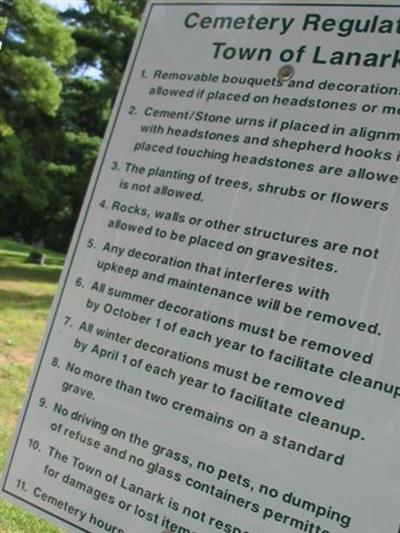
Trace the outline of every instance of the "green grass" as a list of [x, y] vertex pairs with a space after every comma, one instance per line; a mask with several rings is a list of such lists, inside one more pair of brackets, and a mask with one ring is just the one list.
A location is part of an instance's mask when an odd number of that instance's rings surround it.
[[6, 256], [8, 255], [13, 256], [17, 255], [22, 256], [26, 260], [30, 252], [35, 251], [45, 254], [46, 258], [45, 262], [46, 266], [62, 266], [64, 263], [64, 255], [60, 253], [49, 250], [45, 248], [35, 247], [31, 245], [22, 244], [8, 239], [0, 239], [0, 248], [2, 255]]
[[[45, 266], [33, 265], [25, 262], [32, 247], [0, 238], [0, 407], [0, 472], [3, 468], [6, 456], [14, 431], [31, 370], [41, 338], [64, 259], [62, 255], [44, 249], [47, 259]], [[0, 533], [56, 533], [62, 531], [35, 517], [29, 513], [0, 499]]]

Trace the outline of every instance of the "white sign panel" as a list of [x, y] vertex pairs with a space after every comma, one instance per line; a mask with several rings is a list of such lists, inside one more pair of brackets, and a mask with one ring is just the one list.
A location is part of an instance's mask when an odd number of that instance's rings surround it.
[[91, 181], [3, 479], [2, 495], [72, 532], [284, 533], [399, 532], [399, 501], [400, 380], [399, 335], [399, 222], [400, 9], [386, 3], [363, 4], [247, 2], [153, 2], [148, 5]]

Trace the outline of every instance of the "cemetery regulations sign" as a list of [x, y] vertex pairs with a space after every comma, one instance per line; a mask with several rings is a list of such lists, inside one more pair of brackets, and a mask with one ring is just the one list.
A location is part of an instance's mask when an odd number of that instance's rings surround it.
[[182, 533], [341, 533], [397, 533], [400, 526], [400, 385], [399, 328], [400, 294], [399, 186], [400, 166], [400, 6], [386, 3], [245, 2], [149, 2], [123, 81], [88, 190], [2, 482], [2, 495], [72, 532], [155, 533], [167, 531]]

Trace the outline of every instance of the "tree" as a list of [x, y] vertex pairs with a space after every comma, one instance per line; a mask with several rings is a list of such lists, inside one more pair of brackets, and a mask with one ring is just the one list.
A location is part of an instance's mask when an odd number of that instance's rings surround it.
[[138, 26], [145, 0], [86, 0], [84, 9], [69, 9], [60, 14], [37, 0], [15, 0], [7, 42], [0, 55], [0, 183], [0, 232], [11, 234], [18, 230], [28, 242], [42, 237], [50, 247], [60, 250], [67, 248], [111, 109]]
[[7, 37], [0, 54], [0, 160], [2, 164], [0, 168], [0, 232], [10, 234], [20, 230], [28, 241], [40, 236], [45, 222], [44, 214], [49, 207], [53, 190], [52, 177], [54, 170], [54, 162], [59, 140], [55, 134], [55, 118], [61, 102], [61, 76], [75, 52], [75, 44], [70, 31], [59, 19], [55, 10], [37, 0], [14, 0], [7, 31]]
[[0, 0], [0, 49], [1, 49], [3, 37], [4, 37], [8, 23], [8, 16], [11, 5], [11, 0]]
[[74, 57], [69, 75], [65, 77], [59, 118], [65, 133], [65, 150], [63, 162], [69, 170], [69, 176], [59, 184], [65, 204], [50, 223], [46, 241], [54, 248], [61, 249], [66, 247], [75, 224], [92, 169], [119, 85], [130, 50], [139, 25], [139, 19], [145, 4], [145, 0], [87, 0], [84, 9], [67, 9], [61, 16], [65, 23], [73, 29], [73, 36], [77, 45], [77, 52]]

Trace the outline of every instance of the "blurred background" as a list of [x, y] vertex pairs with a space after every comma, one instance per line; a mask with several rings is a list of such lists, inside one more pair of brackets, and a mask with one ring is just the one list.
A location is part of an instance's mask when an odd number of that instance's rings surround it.
[[[28, 244], [36, 243], [60, 252], [66, 252], [99, 146], [131, 47], [146, 0], [14, 0], [9, 10], [3, 0], [2, 11], [10, 14], [0, 55], [0, 236], [7, 236]], [[1, 20], [3, 29], [7, 20], [4, 15]]]

